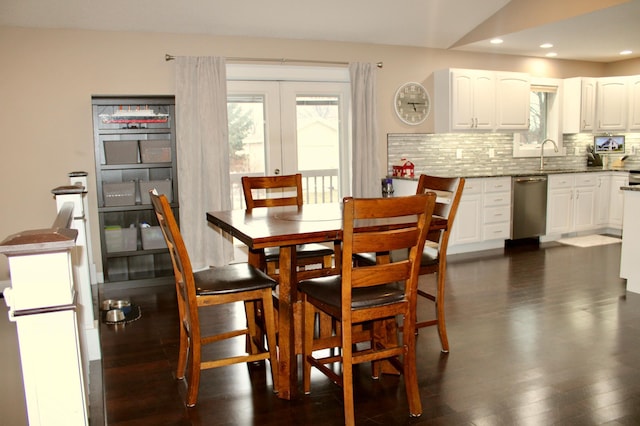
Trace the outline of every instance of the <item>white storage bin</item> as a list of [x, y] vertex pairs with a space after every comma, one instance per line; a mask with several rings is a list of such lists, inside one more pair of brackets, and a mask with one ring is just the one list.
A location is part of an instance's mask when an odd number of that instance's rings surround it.
[[135, 227], [126, 228], [114, 227], [105, 227], [105, 236], [107, 252], [136, 251], [137, 247], [137, 231]]
[[166, 195], [168, 202], [172, 203], [172, 181], [167, 179], [168, 180], [161, 180], [141, 181], [139, 182], [141, 203], [144, 204], [152, 204], [149, 196], [149, 191], [153, 189], [157, 190], [158, 194], [162, 194]]
[[142, 248], [146, 250], [152, 249], [156, 249], [167, 248], [166, 242], [162, 233], [160, 226], [152, 226], [148, 227], [141, 227]]
[[104, 206], [126, 206], [135, 204], [135, 182], [131, 181], [132, 182], [112, 183], [104, 183], [103, 188]]
[[141, 140], [140, 143], [141, 158], [143, 163], [157, 163], [170, 162], [172, 161], [170, 141], [168, 140]]
[[138, 162], [138, 140], [119, 140], [117, 141], [105, 141], [104, 144], [105, 156], [106, 164], [134, 164]]

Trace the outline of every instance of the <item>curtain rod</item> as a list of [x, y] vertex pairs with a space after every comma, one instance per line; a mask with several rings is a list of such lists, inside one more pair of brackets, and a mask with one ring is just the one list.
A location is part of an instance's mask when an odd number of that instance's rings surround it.
[[[348, 62], [331, 61], [313, 60], [300, 60], [296, 59], [276, 58], [260, 58], [238, 57], [227, 57], [226, 59], [230, 61], [247, 62], [278, 62], [283, 64], [286, 63], [308, 63], [336, 65], [348, 65]], [[175, 56], [169, 54], [165, 54], [165, 60], [170, 61], [175, 59]], [[383, 62], [377, 62], [376, 64], [378, 68], [383, 68]]]

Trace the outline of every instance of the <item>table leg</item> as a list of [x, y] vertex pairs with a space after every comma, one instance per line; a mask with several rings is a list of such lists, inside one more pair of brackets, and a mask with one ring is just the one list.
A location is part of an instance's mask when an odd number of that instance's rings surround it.
[[297, 281], [296, 256], [295, 246], [286, 246], [280, 248], [279, 266], [280, 271], [279, 278], [278, 336], [279, 354], [278, 370], [279, 380], [279, 388], [278, 397], [289, 400], [294, 398], [297, 393], [297, 360], [295, 348], [294, 307], [297, 297], [297, 290], [296, 285]]

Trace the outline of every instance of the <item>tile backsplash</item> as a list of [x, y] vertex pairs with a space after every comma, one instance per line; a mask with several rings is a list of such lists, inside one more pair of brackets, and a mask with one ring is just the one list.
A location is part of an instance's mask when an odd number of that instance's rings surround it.
[[[513, 158], [513, 133], [461, 133], [439, 134], [405, 134], [395, 133], [387, 135], [387, 173], [391, 174], [393, 164], [398, 164], [403, 157], [414, 163], [416, 174], [425, 173], [437, 175], [468, 174], [506, 174], [538, 171], [540, 157]], [[573, 169], [585, 167], [587, 158], [586, 147], [593, 144], [593, 133], [580, 133], [564, 135], [563, 144], [567, 155], [556, 157], [545, 157], [545, 169]], [[626, 152], [629, 157], [625, 162], [625, 167], [640, 169], [640, 133], [626, 133]], [[615, 155], [611, 159], [618, 159], [623, 155]], [[490, 157], [490, 149], [493, 149], [493, 157]], [[632, 152], [638, 152], [633, 156]]]

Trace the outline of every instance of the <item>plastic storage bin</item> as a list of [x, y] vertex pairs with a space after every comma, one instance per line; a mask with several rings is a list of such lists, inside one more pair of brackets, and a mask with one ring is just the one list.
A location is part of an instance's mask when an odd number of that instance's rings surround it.
[[104, 183], [103, 188], [104, 206], [126, 206], [135, 204], [135, 182], [131, 181], [132, 182], [112, 183]]
[[141, 203], [144, 204], [152, 204], [149, 196], [149, 191], [155, 188], [157, 190], [158, 194], [162, 194], [166, 195], [168, 202], [172, 203], [172, 181], [168, 179], [166, 180], [159, 180], [141, 181], [139, 182]]
[[142, 248], [146, 250], [155, 249], [167, 248], [166, 242], [159, 226], [151, 226], [147, 227], [141, 227]]
[[104, 141], [105, 159], [107, 164], [133, 164], [138, 163], [138, 140], [119, 140], [117, 141]]
[[171, 148], [169, 140], [141, 140], [140, 143], [141, 159], [143, 163], [163, 163], [172, 161]]
[[133, 251], [137, 250], [137, 231], [135, 227], [126, 228], [122, 228], [118, 226], [109, 226], [105, 228], [105, 239], [107, 252], [112, 252]]

